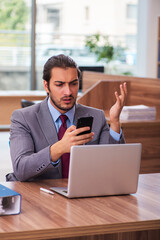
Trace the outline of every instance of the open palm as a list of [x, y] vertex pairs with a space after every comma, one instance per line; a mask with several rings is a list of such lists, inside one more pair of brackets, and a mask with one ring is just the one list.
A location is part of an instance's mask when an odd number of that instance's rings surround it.
[[126, 82], [122, 84], [120, 84], [120, 96], [117, 91], [115, 93], [116, 101], [115, 103], [111, 108], [109, 112], [110, 121], [113, 126], [114, 122], [115, 124], [119, 123], [119, 117], [123, 107], [125, 104], [127, 96], [127, 89]]

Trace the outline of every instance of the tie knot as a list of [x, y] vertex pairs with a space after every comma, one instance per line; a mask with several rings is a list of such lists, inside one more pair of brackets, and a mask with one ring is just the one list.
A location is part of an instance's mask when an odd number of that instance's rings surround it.
[[60, 118], [62, 122], [62, 124], [66, 123], [66, 121], [68, 117], [65, 115], [60, 115]]

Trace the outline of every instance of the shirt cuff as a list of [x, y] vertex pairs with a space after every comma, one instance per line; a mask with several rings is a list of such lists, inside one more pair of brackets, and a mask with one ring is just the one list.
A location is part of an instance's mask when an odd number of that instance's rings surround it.
[[60, 159], [59, 159], [55, 162], [51, 162], [53, 166], [56, 166], [60, 161]]
[[55, 162], [51, 161], [51, 156], [49, 151], [49, 157], [52, 165], [55, 166], [60, 162], [60, 159], [59, 159]]
[[120, 139], [122, 135], [122, 129], [120, 129], [120, 133], [118, 133], [114, 131], [110, 128], [110, 134], [113, 138], [114, 140], [119, 141], [120, 141]]

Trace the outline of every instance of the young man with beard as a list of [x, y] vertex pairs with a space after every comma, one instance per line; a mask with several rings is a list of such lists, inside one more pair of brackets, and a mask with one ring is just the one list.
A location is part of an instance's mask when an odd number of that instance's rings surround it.
[[[126, 83], [120, 85], [120, 96], [116, 91], [115, 93], [116, 101], [110, 110], [110, 126], [107, 124], [104, 113], [102, 110], [97, 109], [81, 105], [76, 103], [79, 86], [80, 71], [74, 60], [67, 56], [61, 54], [57, 56], [53, 56], [48, 60], [44, 66], [43, 75], [43, 79], [44, 88], [48, 95], [45, 100], [32, 106], [14, 111], [11, 118], [10, 143], [11, 158], [14, 172], [6, 175], [7, 181], [32, 181], [36, 179], [59, 178], [68, 178], [69, 160], [69, 156], [70, 150], [72, 145], [95, 144], [111, 144], [124, 143], [124, 138], [120, 126], [119, 117], [127, 96], [127, 92]], [[91, 133], [79, 135], [78, 134], [89, 129], [89, 127], [85, 127], [76, 129], [77, 118], [91, 116], [93, 116], [94, 119]], [[65, 125], [67, 129], [62, 137], [59, 137], [59, 133], [61, 125]]]

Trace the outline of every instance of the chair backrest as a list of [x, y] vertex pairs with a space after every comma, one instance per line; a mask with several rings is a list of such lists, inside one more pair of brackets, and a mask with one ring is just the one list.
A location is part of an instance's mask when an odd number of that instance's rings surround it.
[[30, 101], [23, 99], [21, 99], [21, 107], [24, 108], [35, 104], [35, 102]]

